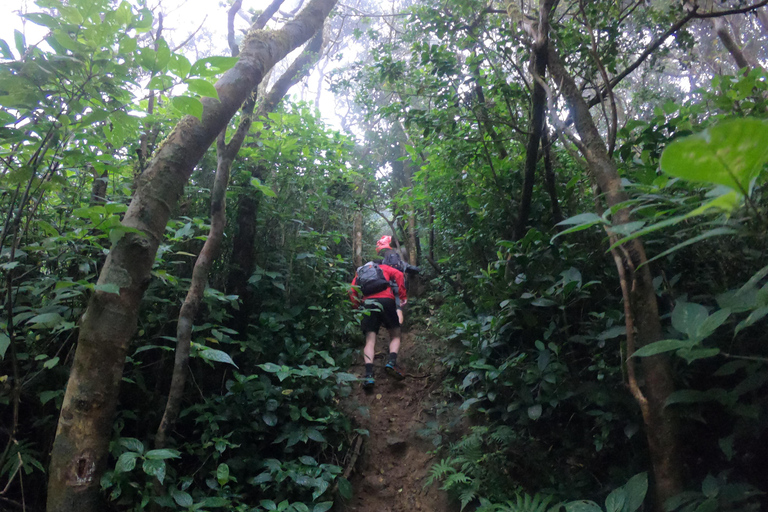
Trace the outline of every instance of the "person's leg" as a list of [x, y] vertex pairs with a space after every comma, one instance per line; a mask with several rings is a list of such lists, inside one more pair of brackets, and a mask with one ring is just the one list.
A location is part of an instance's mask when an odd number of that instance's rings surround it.
[[394, 327], [389, 329], [390, 339], [389, 352], [389, 357], [388, 362], [385, 367], [386, 372], [392, 377], [399, 380], [403, 379], [404, 376], [397, 364], [397, 356], [400, 348], [401, 338], [401, 332], [400, 327]]
[[375, 350], [376, 332], [371, 331], [366, 333], [365, 337], [366, 337], [365, 343], [364, 354], [364, 361], [366, 365], [373, 364], [374, 359], [375, 355]]
[[401, 309], [397, 309], [397, 314], [399, 322], [402, 326], [403, 320], [404, 322], [403, 310]]
[[396, 354], [399, 352], [401, 341], [401, 331], [400, 327], [389, 328], [390, 339], [389, 350], [390, 354]]

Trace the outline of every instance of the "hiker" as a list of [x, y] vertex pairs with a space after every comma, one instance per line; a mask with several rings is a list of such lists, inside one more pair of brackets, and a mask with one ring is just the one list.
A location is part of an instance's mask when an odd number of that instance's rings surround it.
[[[377, 241], [376, 250], [377, 254], [383, 259], [379, 260], [374, 260], [374, 262], [380, 265], [383, 264], [391, 267], [399, 271], [404, 274], [405, 270], [404, 265], [405, 263], [397, 250], [392, 249], [391, 245], [392, 237], [384, 235]], [[403, 310], [402, 308], [406, 301], [399, 299], [398, 294], [399, 290], [397, 285], [393, 287], [393, 295], [395, 296], [397, 317], [401, 325], [404, 321]]]
[[[350, 299], [355, 309], [361, 306], [369, 312], [361, 321], [361, 327], [365, 337], [364, 359], [365, 365], [365, 373], [363, 384], [364, 389], [370, 389], [375, 383], [373, 368], [376, 336], [382, 323], [387, 328], [390, 336], [389, 355], [385, 370], [389, 375], [399, 380], [405, 378], [397, 365], [397, 356], [400, 346], [401, 324], [396, 302], [403, 304], [407, 301], [407, 297], [403, 275], [399, 270], [387, 265], [369, 262], [358, 268], [349, 293]], [[390, 283], [394, 283], [398, 291], [396, 296]]]

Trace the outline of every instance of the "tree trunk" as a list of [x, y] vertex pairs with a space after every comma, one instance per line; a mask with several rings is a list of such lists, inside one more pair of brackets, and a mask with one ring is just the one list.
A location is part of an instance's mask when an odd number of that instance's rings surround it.
[[93, 170], [94, 179], [92, 184], [90, 200], [90, 205], [92, 206], [106, 203], [106, 199], [109, 177], [109, 172], [106, 168], [100, 175], [96, 170]]
[[130, 340], [135, 331], [140, 301], [150, 280], [150, 272], [170, 214], [177, 202], [194, 167], [264, 75], [274, 64], [308, 39], [319, 29], [337, 0], [312, 0], [300, 15], [288, 22], [278, 31], [250, 31], [244, 41], [240, 60], [216, 84], [219, 100], [204, 98], [202, 121], [190, 116], [183, 118], [168, 137], [138, 181], [138, 186], [122, 224], [138, 231], [126, 234], [113, 246], [98, 279], [98, 285], [115, 285], [120, 293], [96, 290], [82, 318], [77, 348], [62, 406], [51, 457], [47, 503], [47, 512], [94, 512], [99, 509], [99, 482], [106, 465], [107, 451], [124, 363]]
[[[646, 388], [641, 392], [638, 388], [632, 392], [641, 407], [655, 479], [656, 509], [663, 510], [664, 501], [682, 491], [682, 466], [680, 462], [676, 420], [669, 410], [665, 409], [665, 402], [674, 389], [673, 379], [668, 357], [664, 355], [642, 358], [641, 364]], [[606, 147], [595, 125], [585, 101], [573, 80], [566, 70], [556, 50], [550, 46], [548, 53], [548, 63], [550, 72], [570, 107], [588, 165], [590, 178], [604, 195], [608, 207], [615, 207], [627, 199], [615, 163], [608, 155]], [[627, 319], [632, 320], [635, 327], [638, 348], [661, 339], [662, 332], [652, 280], [643, 245], [638, 238], [619, 247], [617, 265], [620, 274], [629, 273], [631, 289]], [[613, 216], [612, 222], [615, 226], [631, 221], [629, 210], [620, 207]], [[627, 364], [633, 365], [635, 361], [630, 359]]]
[[738, 44], [733, 38], [724, 18], [719, 17], [712, 20], [713, 26], [718, 37], [731, 55], [736, 63], [737, 67], [740, 69], [746, 68], [747, 74], [752, 67], [749, 63], [743, 51]]
[[558, 225], [563, 219], [562, 212], [559, 205], [557, 192], [555, 175], [553, 169], [551, 157], [551, 146], [547, 129], [543, 129], [541, 136], [541, 143], [544, 154], [545, 178], [545, 182], [548, 194], [550, 196], [553, 224]]
[[363, 224], [363, 214], [362, 209], [358, 209], [354, 214], [353, 231], [353, 259], [355, 267], [357, 268], [363, 265], [362, 256], [362, 246]]
[[515, 226], [513, 236], [514, 240], [521, 240], [525, 234], [530, 213], [539, 145], [544, 124], [544, 119], [546, 107], [546, 92], [543, 85], [547, 64], [547, 55], [549, 24], [549, 16], [554, 0], [540, 0], [540, 13], [538, 29], [532, 51], [530, 67], [533, 87], [531, 102], [531, 121], [529, 134], [526, 147], [526, 158], [524, 168], [524, 179], [517, 220]]

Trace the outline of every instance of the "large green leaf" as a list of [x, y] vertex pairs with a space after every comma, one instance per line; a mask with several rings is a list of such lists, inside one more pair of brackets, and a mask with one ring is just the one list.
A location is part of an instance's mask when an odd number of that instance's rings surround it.
[[186, 96], [176, 96], [171, 101], [172, 105], [183, 114], [191, 115], [200, 119], [202, 119], [203, 110], [203, 106], [199, 99]]
[[668, 174], [690, 181], [724, 185], [745, 194], [749, 192], [752, 182], [768, 160], [768, 122], [756, 119], [746, 118], [726, 121], [711, 127], [700, 133], [677, 140], [668, 146], [663, 153], [660, 162], [661, 169]]
[[696, 336], [701, 325], [709, 316], [705, 307], [695, 303], [683, 302], [678, 302], [673, 311], [671, 319], [673, 327], [678, 331], [686, 334], [692, 338]]
[[643, 472], [631, 478], [624, 487], [626, 494], [626, 501], [624, 505], [623, 512], [636, 512], [642, 505], [648, 489], [648, 477], [647, 473]]
[[646, 357], [684, 348], [690, 347], [692, 342], [688, 340], [665, 339], [644, 346], [634, 352], [630, 357]]

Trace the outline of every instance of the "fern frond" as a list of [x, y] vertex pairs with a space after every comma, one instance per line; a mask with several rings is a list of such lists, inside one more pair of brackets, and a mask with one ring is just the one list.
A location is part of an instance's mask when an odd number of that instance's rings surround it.
[[454, 459], [448, 457], [435, 464], [431, 467], [429, 476], [425, 482], [424, 487], [427, 487], [436, 481], [443, 479], [446, 475], [451, 474], [456, 472], [456, 469], [453, 467]]
[[458, 472], [449, 476], [441, 488], [443, 490], [448, 490], [457, 485], [458, 484], [467, 484], [471, 482], [470, 477], [463, 473]]
[[466, 506], [476, 498], [476, 493], [477, 489], [475, 485], [466, 489], [460, 493], [459, 497], [461, 506], [462, 512]]

